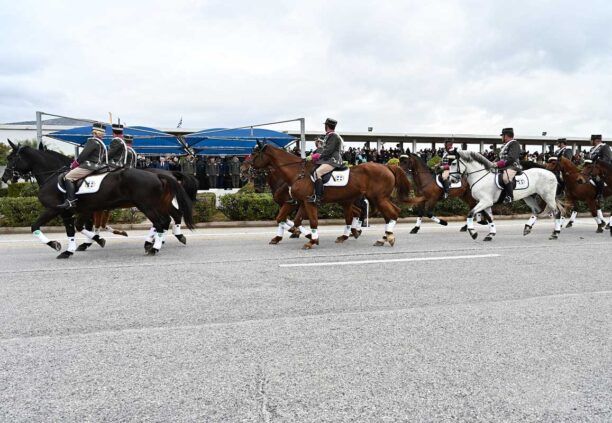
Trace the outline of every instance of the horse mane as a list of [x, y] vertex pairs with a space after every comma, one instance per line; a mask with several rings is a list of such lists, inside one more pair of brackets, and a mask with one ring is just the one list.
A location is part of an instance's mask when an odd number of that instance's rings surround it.
[[493, 163], [481, 154], [473, 151], [469, 151], [457, 150], [459, 156], [465, 161], [469, 163], [472, 162], [476, 162], [481, 164], [487, 169], [493, 168]]
[[430, 174], [433, 174], [433, 172], [429, 167], [427, 164], [427, 162], [418, 155], [414, 153], [410, 152], [409, 155], [410, 156], [414, 158], [418, 164], [420, 164], [421, 167], [428, 170]]
[[60, 153], [53, 150], [46, 149], [42, 152], [63, 162], [65, 162], [65, 164], [70, 164], [71, 160], [70, 158]]
[[520, 163], [523, 170], [526, 170], [534, 168], [546, 169], [546, 166], [540, 164], [532, 161], [526, 160], [521, 160]]

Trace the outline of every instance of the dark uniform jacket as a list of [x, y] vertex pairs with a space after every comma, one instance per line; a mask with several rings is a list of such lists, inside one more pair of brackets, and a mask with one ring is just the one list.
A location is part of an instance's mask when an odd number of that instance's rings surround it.
[[520, 171], [520, 165], [519, 161], [520, 157], [521, 149], [519, 142], [513, 139], [507, 142], [502, 148], [500, 152], [500, 160], [506, 161], [506, 168], [513, 168]]
[[105, 166], [108, 162], [107, 149], [102, 140], [98, 138], [93, 137], [88, 139], [87, 143], [85, 145], [83, 150], [79, 155], [76, 161], [79, 163], [79, 167], [90, 170], [98, 170]]
[[126, 145], [126, 160], [125, 167], [133, 168], [136, 167], [137, 159], [137, 155], [135, 151], [132, 147]]
[[600, 160], [610, 164], [612, 164], [612, 152], [609, 146], [603, 142], [596, 146], [592, 147], [589, 153], [590, 160]]
[[564, 157], [571, 161], [573, 157], [573, 153], [572, 149], [566, 146], [559, 149], [554, 152], [555, 157], [556, 155], [560, 160], [563, 156]]
[[206, 167], [206, 171], [207, 175], [212, 176], [218, 176], [220, 171], [219, 164], [215, 162], [212, 163], [208, 162], [207, 161]]
[[240, 169], [241, 163], [238, 161], [231, 160], [228, 165], [230, 175], [240, 175]]
[[112, 165], [118, 167], [123, 167], [127, 160], [126, 154], [127, 150], [124, 140], [118, 137], [112, 139], [108, 152], [108, 162]]
[[325, 136], [324, 141], [323, 151], [321, 152], [321, 156], [317, 162], [317, 164], [328, 164], [338, 168], [343, 166], [343, 162], [342, 160], [341, 153], [343, 142], [342, 138], [338, 134], [334, 132], [330, 132]]
[[451, 165], [456, 159], [458, 157], [457, 148], [454, 148], [449, 151], [446, 150], [444, 151], [441, 163], [443, 165]]

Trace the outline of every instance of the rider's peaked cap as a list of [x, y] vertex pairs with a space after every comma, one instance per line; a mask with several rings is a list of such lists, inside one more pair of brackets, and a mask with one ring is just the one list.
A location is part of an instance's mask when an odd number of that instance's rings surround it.
[[98, 122], [94, 122], [92, 126], [92, 130], [98, 130], [104, 132], [105, 132], [106, 128], [106, 126], [104, 123]]
[[122, 133], [124, 128], [122, 124], [112, 124], [112, 131], [118, 133]]
[[134, 138], [132, 135], [127, 135], [127, 133], [124, 137], [124, 141], [128, 142], [132, 142]]
[[567, 144], [567, 139], [565, 138], [559, 138], [556, 142], [557, 145], [562, 144]]
[[324, 124], [329, 126], [333, 128], [338, 124], [337, 120], [331, 118], [327, 118]]
[[501, 133], [500, 136], [506, 135], [510, 136], [514, 136], [514, 132], [513, 128], [503, 128]]
[[602, 135], [591, 135], [591, 141], [598, 140], [602, 140]]

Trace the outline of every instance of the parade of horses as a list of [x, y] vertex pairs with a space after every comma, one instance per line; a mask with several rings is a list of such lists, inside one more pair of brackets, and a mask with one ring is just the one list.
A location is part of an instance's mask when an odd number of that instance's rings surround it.
[[535, 422], [612, 422], [612, 120], [609, 113], [612, 84], [611, 1], [367, 2], [343, 0], [298, 2], [93, 0], [85, 2], [27, 0], [3, 3], [0, 13], [0, 404], [0, 423], [37, 422], [332, 422]]

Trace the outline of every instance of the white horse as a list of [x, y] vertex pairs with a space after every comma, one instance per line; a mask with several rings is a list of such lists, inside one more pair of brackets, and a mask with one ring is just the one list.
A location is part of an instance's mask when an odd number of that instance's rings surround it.
[[[490, 170], [495, 168], [494, 164], [477, 152], [458, 151], [459, 155], [458, 159], [452, 163], [450, 170], [452, 179], [457, 179], [459, 175], [465, 174], [471, 189], [471, 194], [478, 202], [468, 215], [467, 222], [468, 231], [472, 238], [476, 239], [478, 235], [474, 228], [473, 216], [477, 213], [490, 208], [499, 200], [502, 190], [495, 184], [496, 173]], [[542, 212], [536, 198], [537, 194], [541, 197], [555, 216], [555, 227], [550, 239], [557, 239], [561, 229], [561, 216], [564, 210], [562, 204], [556, 198], [557, 180], [554, 174], [546, 169], [538, 168], [533, 168], [524, 171], [528, 179], [528, 186], [514, 191], [514, 201], [523, 200], [532, 210], [532, 215], [524, 229], [524, 236], [530, 232], [537, 219], [536, 215]], [[489, 235], [483, 240], [490, 241], [496, 233], [495, 225], [491, 222]]]

